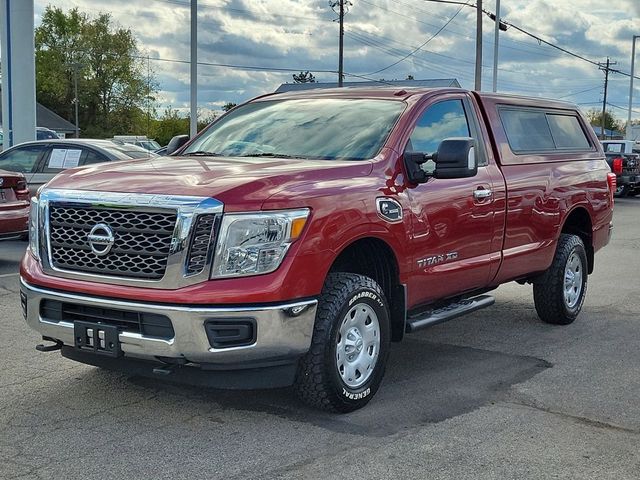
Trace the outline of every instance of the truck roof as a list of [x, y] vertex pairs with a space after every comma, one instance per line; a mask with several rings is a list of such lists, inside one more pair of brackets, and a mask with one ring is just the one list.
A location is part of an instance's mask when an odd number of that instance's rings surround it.
[[386, 98], [396, 100], [402, 100], [415, 95], [419, 95], [427, 93], [446, 92], [453, 92], [458, 91], [467, 92], [467, 90], [454, 87], [438, 87], [434, 88], [418, 87], [381, 86], [379, 87], [350, 87], [318, 89], [285, 92], [279, 93], [272, 93], [259, 98], [271, 97], [277, 95], [277, 98], [321, 98], [325, 97], [354, 98]]
[[433, 88], [417, 87], [381, 86], [377, 87], [349, 87], [293, 91], [268, 94], [258, 99], [269, 99], [275, 96], [280, 99], [311, 98], [383, 98], [397, 100], [405, 100], [410, 97], [417, 95], [458, 92], [473, 93], [483, 100], [488, 100], [494, 103], [507, 103], [521, 105], [547, 107], [575, 110], [579, 108], [576, 104], [569, 102], [553, 99], [509, 94], [485, 92], [479, 92], [453, 87], [437, 87]]

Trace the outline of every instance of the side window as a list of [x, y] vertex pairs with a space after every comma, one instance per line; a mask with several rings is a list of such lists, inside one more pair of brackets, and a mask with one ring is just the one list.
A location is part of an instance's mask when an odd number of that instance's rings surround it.
[[82, 163], [83, 166], [91, 165], [108, 161], [107, 157], [95, 151], [91, 150], [87, 150], [86, 155]]
[[553, 138], [544, 111], [521, 110], [509, 109], [501, 109], [500, 114], [501, 120], [504, 128], [511, 148], [514, 152], [525, 151], [547, 151], [555, 149]]
[[562, 150], [579, 150], [588, 151], [592, 149], [591, 144], [576, 115], [557, 113], [534, 108], [500, 108], [499, 113], [511, 150], [516, 153], [521, 152], [551, 152]]
[[429, 107], [422, 115], [419, 119], [411, 135], [405, 150], [429, 153], [436, 152], [441, 141], [450, 137], [470, 137], [470, 132], [468, 122], [461, 100], [447, 100], [435, 104]]
[[622, 144], [618, 143], [608, 143], [604, 145], [604, 151], [606, 152], [617, 153], [621, 153], [622, 151]]
[[56, 146], [54, 146], [49, 153], [42, 164], [41, 169], [42, 173], [58, 173], [64, 170], [79, 166], [81, 158], [86, 151], [80, 148], [63, 148]]
[[6, 152], [0, 159], [0, 168], [9, 171], [25, 173], [30, 173], [34, 172], [37, 161], [43, 150], [43, 146], [30, 146], [15, 149]]
[[560, 149], [587, 150], [592, 148], [581, 126], [577, 117], [569, 115], [551, 114], [547, 114], [547, 119], [549, 123], [556, 148]]

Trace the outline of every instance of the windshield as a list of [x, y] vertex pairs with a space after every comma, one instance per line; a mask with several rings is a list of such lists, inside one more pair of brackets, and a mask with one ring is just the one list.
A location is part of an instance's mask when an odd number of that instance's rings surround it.
[[301, 99], [278, 101], [262, 101], [244, 105], [227, 114], [209, 128], [182, 153], [203, 152], [228, 156], [278, 156], [317, 159], [363, 160], [374, 157], [379, 151], [405, 106], [403, 102], [397, 101], [366, 99]]

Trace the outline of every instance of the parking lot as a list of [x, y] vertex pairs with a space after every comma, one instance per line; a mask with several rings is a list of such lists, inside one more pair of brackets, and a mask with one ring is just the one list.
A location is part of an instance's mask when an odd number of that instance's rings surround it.
[[17, 270], [26, 242], [0, 242], [0, 359], [0, 478], [319, 478], [640, 478], [640, 289], [640, 197], [617, 200], [614, 236], [610, 245], [596, 256], [596, 272], [590, 277], [588, 297], [579, 320], [566, 328], [542, 324], [534, 311], [530, 286], [504, 285], [495, 292], [496, 306], [422, 332], [393, 347], [388, 370], [380, 392], [365, 409], [346, 415], [323, 414], [305, 407], [287, 390], [243, 392], [226, 392], [172, 385], [159, 381], [125, 376], [70, 362], [56, 353], [36, 353], [37, 334], [27, 328], [19, 309]]

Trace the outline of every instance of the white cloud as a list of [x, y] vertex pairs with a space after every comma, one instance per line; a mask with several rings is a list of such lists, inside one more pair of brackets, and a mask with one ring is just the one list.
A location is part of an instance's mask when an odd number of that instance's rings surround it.
[[[326, 0], [199, 0], [199, 53], [201, 62], [311, 70], [319, 81], [335, 81], [336, 74], [320, 72], [337, 69], [338, 26]], [[640, 34], [640, 0], [502, 0], [504, 19], [563, 47], [597, 61], [604, 61], [609, 55], [620, 70], [629, 72], [630, 66], [631, 34]], [[416, 0], [352, 0], [353, 5], [346, 18], [345, 49], [345, 72], [364, 75], [391, 65], [428, 39], [458, 10], [459, 6]], [[567, 99], [592, 107], [602, 100], [603, 74], [594, 66], [541, 44], [511, 28], [500, 36], [499, 90]], [[91, 15], [108, 11], [121, 26], [131, 29], [139, 40], [140, 48], [152, 58], [189, 60], [189, 0], [36, 0], [37, 18], [47, 4], [64, 8], [77, 7]], [[475, 42], [475, 11], [464, 6], [455, 19], [420, 51], [394, 66], [376, 74], [372, 78], [402, 79], [410, 74], [417, 78], [457, 78], [464, 87], [473, 87]], [[199, 104], [208, 108], [228, 101], [239, 102], [274, 89], [281, 83], [291, 80], [291, 72], [261, 72], [202, 65], [199, 69]], [[188, 65], [152, 60], [152, 66], [160, 82], [161, 98], [175, 107], [186, 108], [188, 104], [189, 70]], [[490, 87], [493, 44], [493, 22], [485, 17], [483, 87]], [[611, 104], [626, 106], [628, 99], [628, 77], [612, 73], [609, 94]], [[640, 111], [640, 84], [638, 80], [637, 84], [635, 109]], [[484, 8], [494, 10], [494, 0], [485, 0]], [[626, 118], [626, 112], [613, 108], [619, 118]]]

